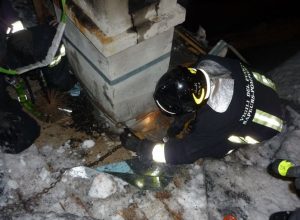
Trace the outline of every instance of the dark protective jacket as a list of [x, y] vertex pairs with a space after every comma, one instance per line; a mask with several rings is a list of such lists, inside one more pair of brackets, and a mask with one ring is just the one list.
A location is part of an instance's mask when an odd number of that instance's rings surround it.
[[40, 127], [36, 121], [33, 118], [23, 111], [22, 107], [19, 102], [11, 98], [6, 90], [6, 83], [3, 75], [0, 75], [0, 151], [8, 153], [19, 153], [24, 150], [31, 146], [35, 140], [39, 137], [40, 133]]
[[[275, 90], [273, 82], [261, 74], [252, 70], [237, 60], [213, 56], [206, 56], [198, 63], [197, 68], [201, 68], [207, 72], [211, 78], [216, 80], [225, 76], [227, 77], [227, 81], [233, 82], [231, 98], [225, 97], [217, 102], [220, 104], [227, 99], [228, 105], [219, 112], [218, 106], [209, 100], [206, 105], [202, 107], [197, 111], [195, 120], [193, 124], [192, 132], [181, 139], [171, 137], [165, 145], [165, 157], [167, 163], [176, 164], [192, 163], [200, 158], [208, 157], [219, 158], [225, 156], [230, 150], [238, 148], [244, 144], [257, 143], [271, 138], [280, 132], [282, 128], [282, 116], [279, 98]], [[229, 87], [224, 85], [218, 93], [222, 95], [222, 88], [224, 88], [224, 94], [231, 94], [225, 89]], [[221, 68], [215, 68], [216, 66]]]
[[[29, 65], [44, 60], [51, 45], [53, 39], [56, 32], [56, 28], [48, 24], [42, 24], [11, 34], [7, 41], [7, 49], [6, 68], [14, 69]], [[40, 75], [40, 71], [42, 71], [48, 87], [64, 91], [68, 91], [73, 87], [76, 82], [75, 76], [71, 74], [72, 70], [69, 64], [66, 56], [62, 56], [59, 63], [58, 61], [56, 65], [51, 65], [28, 72], [28, 73], [36, 78]], [[60, 48], [54, 58], [54, 61], [60, 54]]]

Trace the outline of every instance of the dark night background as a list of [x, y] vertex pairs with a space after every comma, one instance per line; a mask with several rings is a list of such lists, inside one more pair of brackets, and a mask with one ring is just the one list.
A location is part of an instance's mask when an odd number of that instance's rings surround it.
[[285, 1], [273, 0], [263, 0], [241, 1], [231, 0], [227, 1], [211, 0], [179, 0], [178, 2], [185, 7], [187, 11], [186, 18], [184, 25], [189, 30], [194, 32], [197, 31], [198, 25], [201, 24], [211, 36], [219, 35], [217, 34], [239, 31], [244, 31], [261, 23], [271, 23], [282, 20], [295, 19], [300, 19], [299, 12], [296, 1], [289, 0]]
[[296, 1], [289, 0], [285, 1], [273, 0], [262, 0], [242, 1], [230, 0], [226, 1], [214, 0], [180, 0], [177, 2], [186, 8], [186, 21], [182, 24], [189, 32], [196, 33], [200, 24], [206, 30], [206, 38], [210, 46], [214, 45], [221, 39], [222, 39], [234, 46], [250, 63], [265, 71], [269, 71], [277, 65], [296, 53], [300, 47], [300, 15]]

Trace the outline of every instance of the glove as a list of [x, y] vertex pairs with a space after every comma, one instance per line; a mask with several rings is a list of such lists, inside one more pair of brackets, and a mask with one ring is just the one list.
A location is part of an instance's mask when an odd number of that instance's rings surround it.
[[139, 139], [136, 135], [127, 128], [126, 128], [122, 134], [120, 135], [120, 139], [121, 143], [124, 147], [125, 148], [131, 151], [136, 152], [141, 161], [146, 160], [152, 160], [152, 151], [155, 144], [155, 143], [147, 139], [142, 139], [144, 140]]
[[120, 135], [120, 139], [121, 143], [124, 147], [125, 148], [131, 151], [137, 152], [137, 149], [140, 144], [142, 140], [137, 137], [134, 133], [129, 130], [131, 129], [125, 128], [123, 133]]

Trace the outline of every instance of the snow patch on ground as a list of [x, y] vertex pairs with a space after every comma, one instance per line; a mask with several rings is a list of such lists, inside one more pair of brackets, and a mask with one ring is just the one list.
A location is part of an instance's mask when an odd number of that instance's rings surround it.
[[277, 87], [278, 92], [281, 98], [285, 99], [290, 100], [298, 104], [300, 104], [300, 79], [299, 75], [300, 65], [299, 59], [300, 61], [300, 53], [297, 53], [292, 57], [278, 67], [274, 70], [272, 72], [272, 78], [275, 82]]
[[112, 195], [118, 191], [124, 191], [124, 185], [128, 185], [124, 182], [119, 180], [108, 174], [103, 173], [99, 173], [94, 179], [91, 187], [88, 193], [89, 196], [93, 198], [98, 198], [103, 199], [107, 198]]
[[[268, 219], [272, 213], [283, 210], [295, 210], [300, 201], [297, 195], [290, 190], [290, 183], [273, 177], [268, 174], [266, 170], [255, 166], [249, 166], [236, 163], [226, 163], [223, 161], [217, 160], [205, 161], [207, 191], [208, 195], [208, 219], [222, 219], [227, 214], [234, 214], [239, 219]], [[220, 167], [225, 167], [225, 169], [220, 170]]]
[[84, 149], [87, 149], [92, 148], [95, 144], [96, 143], [92, 140], [85, 140], [82, 144], [82, 146], [80, 146]]
[[173, 203], [178, 203], [181, 208], [183, 212], [183, 219], [189, 219], [193, 220], [202, 219], [207, 219], [207, 214], [206, 193], [205, 184], [203, 172], [203, 167], [198, 165], [190, 167], [189, 172], [190, 176], [190, 180], [181, 187], [183, 188], [175, 189], [172, 193], [173, 198], [174, 196], [174, 201], [172, 200]]

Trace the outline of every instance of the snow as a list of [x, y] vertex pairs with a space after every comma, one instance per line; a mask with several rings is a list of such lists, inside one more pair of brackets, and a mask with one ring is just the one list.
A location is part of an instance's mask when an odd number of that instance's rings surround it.
[[89, 175], [86, 173], [85, 168], [84, 166], [78, 166], [80, 167], [75, 167], [68, 171], [67, 171], [69, 175], [73, 176], [74, 177], [85, 178], [89, 178]]
[[[226, 163], [222, 161], [206, 161], [207, 165], [206, 172], [206, 183], [208, 186], [208, 194], [210, 195], [208, 199], [208, 207], [210, 219], [222, 219], [222, 216], [232, 213], [238, 217], [238, 219], [268, 219], [270, 213], [281, 210], [294, 210], [299, 204], [299, 198], [289, 190], [289, 185], [282, 180], [278, 180], [268, 174], [265, 169], [254, 166], [250, 166], [234, 163], [235, 164]], [[223, 167], [222, 172], [219, 172], [220, 167]], [[238, 178], [234, 176], [238, 174]]]
[[200, 219], [196, 216], [201, 216], [201, 219], [206, 219], [207, 217], [206, 208], [207, 210], [206, 197], [205, 181], [204, 179], [203, 168], [196, 165], [189, 170], [191, 176], [191, 180], [180, 189], [176, 190], [172, 193], [175, 199], [175, 200], [170, 203], [177, 203], [177, 206], [181, 207], [183, 211], [183, 219]]
[[123, 185], [127, 185], [128, 184], [123, 181], [121, 181], [117, 179], [110, 175], [108, 175], [104, 173], [101, 173], [94, 177], [94, 179], [90, 189], [88, 193], [89, 196], [93, 198], [98, 198], [103, 199], [107, 198], [112, 195], [118, 191], [123, 191], [124, 189]]
[[274, 79], [277, 83], [277, 88], [280, 96], [288, 100], [291, 100], [298, 104], [300, 103], [300, 77], [297, 77], [298, 72], [296, 71], [300, 69], [299, 54], [299, 53], [287, 60], [281, 65], [273, 71], [272, 70], [272, 75]]
[[84, 149], [88, 149], [93, 147], [95, 144], [96, 143], [92, 140], [85, 140], [82, 144], [82, 148]]
[[12, 180], [8, 180], [7, 185], [8, 189], [15, 189], [19, 188], [18, 183], [16, 181]]

